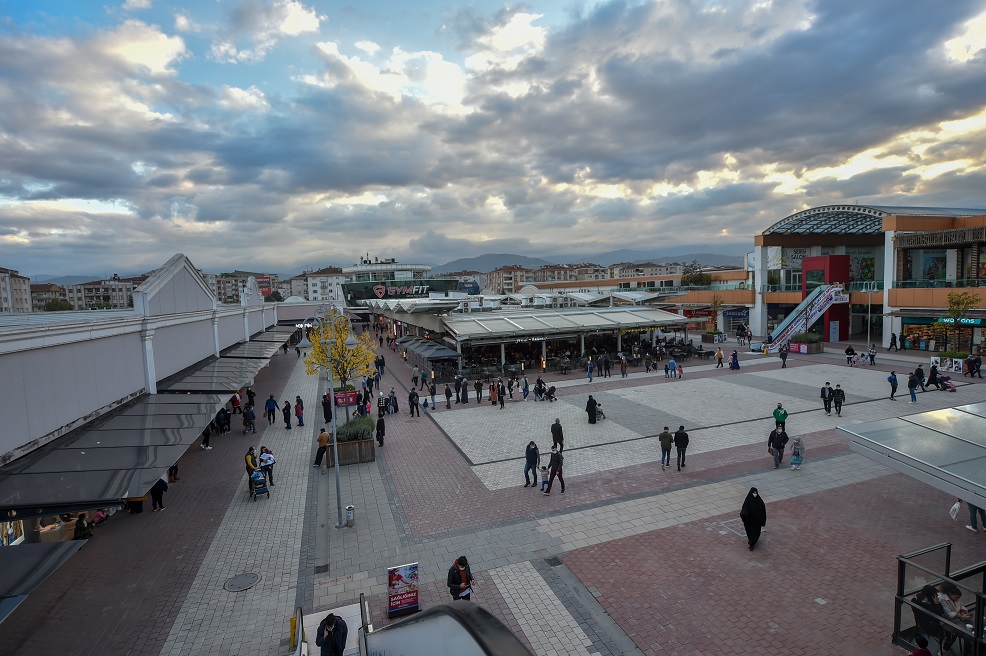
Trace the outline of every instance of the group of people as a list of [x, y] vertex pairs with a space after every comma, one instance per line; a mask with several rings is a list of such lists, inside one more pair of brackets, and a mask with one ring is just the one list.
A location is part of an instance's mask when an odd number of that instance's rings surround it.
[[[923, 366], [919, 365], [914, 372], [907, 373], [907, 387], [910, 398], [909, 403], [917, 403], [917, 391], [919, 387], [922, 392], [927, 391], [927, 386], [932, 385], [937, 389], [947, 389], [955, 392], [955, 386], [948, 376], [943, 376], [936, 365], [931, 366], [930, 375], [926, 378]], [[896, 373], [893, 369], [887, 379], [890, 386], [890, 400], [896, 400], [895, 396], [899, 383]]]
[[661, 470], [665, 471], [666, 467], [670, 467], [671, 451], [672, 444], [675, 448], [677, 453], [677, 471], [681, 471], [681, 468], [685, 467], [686, 452], [689, 442], [689, 437], [682, 424], [672, 436], [667, 425], [658, 436], [661, 452]]
[[561, 494], [565, 492], [565, 484], [563, 476], [563, 467], [564, 457], [563, 453], [564, 441], [560, 419], [556, 418], [555, 423], [551, 425], [552, 442], [548, 465], [541, 465], [541, 456], [540, 451], [535, 441], [530, 441], [525, 450], [525, 466], [524, 470], [525, 482], [524, 488], [530, 487], [533, 489], [538, 487], [538, 475], [541, 475], [541, 490], [543, 494], [549, 495], [555, 478], [559, 480]]
[[871, 344], [866, 353], [861, 356], [856, 352], [852, 345], [847, 346], [844, 352], [847, 360], [847, 365], [851, 367], [855, 366], [863, 358], [863, 363], [868, 359], [870, 365], [875, 366], [875, 360], [877, 353], [877, 349], [875, 344]]

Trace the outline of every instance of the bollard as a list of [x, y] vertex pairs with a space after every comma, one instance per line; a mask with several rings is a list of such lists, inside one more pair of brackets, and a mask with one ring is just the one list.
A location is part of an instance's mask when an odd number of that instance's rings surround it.
[[354, 514], [355, 509], [353, 505], [347, 505], [346, 508], [346, 527], [354, 527]]

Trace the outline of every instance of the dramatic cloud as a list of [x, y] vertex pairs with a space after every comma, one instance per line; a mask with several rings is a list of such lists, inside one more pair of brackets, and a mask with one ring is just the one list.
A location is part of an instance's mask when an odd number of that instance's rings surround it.
[[405, 4], [394, 15], [309, 0], [241, 0], [219, 4], [129, 2], [124, 13], [105, 11], [104, 22], [68, 32], [31, 31], [39, 22], [29, 7], [11, 15], [0, 37], [0, 266], [53, 273], [148, 269], [180, 250], [205, 269], [260, 268], [287, 273], [304, 267], [352, 263], [361, 252], [435, 263], [493, 251], [572, 259], [625, 247], [661, 250], [693, 245], [708, 251], [744, 252], [752, 247], [752, 235], [789, 214], [814, 205], [843, 202], [982, 208], [986, 199], [986, 7], [982, 0], [914, 0], [904, 12], [895, 0], [609, 1], [563, 14], [536, 3], [486, 14], [465, 8], [445, 16]]

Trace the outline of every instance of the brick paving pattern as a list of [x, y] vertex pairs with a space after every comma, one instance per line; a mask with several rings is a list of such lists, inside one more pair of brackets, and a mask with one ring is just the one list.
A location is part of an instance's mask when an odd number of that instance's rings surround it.
[[[450, 601], [443, 581], [452, 559], [467, 554], [479, 583], [476, 598], [537, 653], [613, 654], [902, 654], [889, 644], [896, 554], [945, 540], [955, 543], [955, 563], [979, 560], [984, 538], [947, 519], [948, 497], [848, 451], [848, 442], [835, 426], [983, 400], [981, 385], [963, 386], [959, 394], [922, 393], [918, 407], [886, 400], [886, 370], [914, 368], [914, 356], [880, 357], [878, 368], [847, 368], [838, 353], [792, 357], [782, 370], [776, 358], [745, 354], [741, 371], [716, 370], [713, 364], [685, 363], [685, 380], [665, 380], [661, 372], [587, 381], [582, 373], [544, 377], [559, 388], [558, 403], [508, 402], [505, 410], [473, 402], [408, 418], [406, 399], [410, 368], [388, 349], [388, 364], [382, 388], [396, 387], [403, 412], [387, 418], [387, 438], [375, 462], [341, 468], [342, 504], [357, 507], [354, 528], [337, 528], [335, 473], [312, 469], [313, 439], [321, 425], [317, 381], [304, 375], [297, 358], [279, 355], [257, 381], [258, 398], [304, 396], [309, 430], [282, 430], [280, 422], [262, 435], [215, 437], [213, 451], [191, 450], [181, 461], [183, 480], [166, 495], [167, 512], [113, 518], [86, 547], [22, 605], [0, 633], [0, 653], [123, 654], [286, 654], [287, 622], [297, 600], [311, 599], [307, 614], [347, 606], [367, 594], [375, 627], [386, 626], [386, 566], [419, 561], [423, 607]], [[524, 445], [533, 438], [548, 452], [550, 423], [557, 415], [565, 424], [567, 493], [545, 496], [521, 482]], [[779, 399], [790, 409], [789, 433], [805, 436], [809, 451], [802, 471], [774, 470], [765, 448], [770, 412]], [[272, 498], [251, 502], [246, 495], [242, 458], [248, 443], [273, 447], [278, 459]], [[768, 503], [768, 527], [756, 552], [748, 552], [735, 516], [750, 485], [759, 486]], [[684, 422], [692, 440], [685, 471], [660, 471], [655, 434]], [[850, 398], [842, 418], [824, 416], [817, 395], [824, 380], [842, 384]], [[258, 570], [263, 580], [245, 593], [224, 592], [225, 577]], [[584, 404], [589, 392], [602, 401], [609, 418], [594, 427], [585, 423]]]

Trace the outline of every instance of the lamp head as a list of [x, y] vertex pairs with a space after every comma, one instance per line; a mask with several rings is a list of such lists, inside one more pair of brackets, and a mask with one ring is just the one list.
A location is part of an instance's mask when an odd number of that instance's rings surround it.
[[351, 333], [344, 343], [345, 347], [350, 350], [356, 347], [359, 343], [357, 339], [355, 339]]

